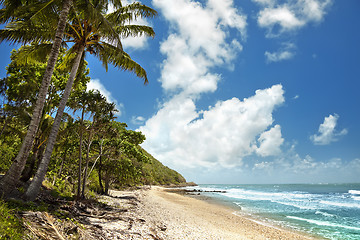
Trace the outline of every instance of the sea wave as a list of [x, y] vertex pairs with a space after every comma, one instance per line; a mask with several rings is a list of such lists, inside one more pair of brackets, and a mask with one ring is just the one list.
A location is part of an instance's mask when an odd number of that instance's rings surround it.
[[360, 195], [360, 190], [349, 190], [348, 193], [351, 194], [356, 195]]
[[320, 201], [321, 204], [334, 206], [346, 208], [360, 208], [360, 204], [356, 203], [349, 203], [343, 202], [327, 201]]
[[357, 201], [360, 201], [360, 196], [352, 196], [352, 200], [353, 199]]
[[320, 211], [316, 211], [315, 214], [322, 215], [326, 217], [337, 217], [334, 215], [326, 212]]
[[[272, 201], [272, 202], [284, 205], [289, 206], [295, 207], [303, 210], [313, 210], [318, 208], [315, 206], [308, 205], [303, 205], [296, 203], [288, 201], [289, 202], [279, 201]], [[305, 202], [301, 202], [303, 203], [305, 204]]]
[[327, 226], [332, 227], [343, 228], [353, 230], [360, 231], [360, 228], [358, 227], [344, 225], [330, 222], [326, 221], [322, 221], [311, 219], [307, 219], [294, 216], [287, 216], [287, 218], [288, 218], [301, 221], [305, 221], [309, 223], [318, 225], [319, 226]]
[[257, 191], [241, 189], [227, 189], [225, 195], [229, 197], [236, 198], [254, 200], [269, 200], [267, 201], [282, 199], [289, 199], [293, 201], [302, 201], [311, 197], [312, 197], [312, 195], [304, 192], [269, 192]]

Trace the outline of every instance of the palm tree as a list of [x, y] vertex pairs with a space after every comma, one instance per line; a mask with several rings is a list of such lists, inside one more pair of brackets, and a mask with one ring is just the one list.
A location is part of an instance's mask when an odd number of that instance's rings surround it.
[[[4, 177], [0, 180], [0, 193], [6, 197], [16, 186], [24, 168], [31, 149], [33, 145], [34, 140], [41, 118], [48, 90], [50, 85], [51, 79], [59, 52], [66, 24], [67, 17], [73, 0], [63, 0], [62, 9], [60, 13], [55, 35], [44, 76], [42, 81], [34, 111], [28, 130], [18, 154], [10, 168]], [[5, 7], [1, 13], [1, 18], [2, 23], [13, 20], [19, 19], [19, 17], [14, 14], [15, 9], [19, 9], [27, 7], [21, 5], [20, 1], [6, 1], [2, 0], [1, 2]], [[20, 36], [6, 35], [4, 36], [0, 36], [0, 41], [6, 39], [15, 42], [31, 42], [33, 36], [30, 36], [30, 40]], [[29, 36], [28, 32], [23, 36]]]
[[[130, 35], [137, 36], [141, 35], [154, 36], [154, 32], [152, 28], [147, 26], [141, 26], [125, 25], [124, 23], [135, 16], [156, 16], [156, 11], [144, 5], [136, 3], [126, 7], [120, 7], [113, 13], [104, 15], [105, 9], [101, 2], [97, 2], [97, 5], [93, 5], [85, 11], [73, 11], [65, 34], [67, 42], [72, 42], [73, 46], [68, 50], [68, 55], [72, 62], [72, 66], [69, 79], [67, 83], [61, 100], [47, 144], [45, 152], [36, 174], [24, 196], [29, 200], [34, 200], [38, 194], [46, 173], [64, 110], [74, 82], [80, 63], [84, 58], [84, 53], [88, 52], [97, 56], [107, 70], [108, 62], [123, 70], [131, 71], [144, 80], [144, 84], [148, 82], [147, 76], [145, 71], [139, 64], [132, 60], [128, 54], [123, 51], [119, 36], [124, 36], [126, 37]], [[83, 5], [83, 9], [87, 9]]]

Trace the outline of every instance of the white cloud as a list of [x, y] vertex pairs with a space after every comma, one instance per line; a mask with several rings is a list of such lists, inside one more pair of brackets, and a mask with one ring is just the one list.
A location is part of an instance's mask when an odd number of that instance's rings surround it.
[[[272, 113], [276, 107], [284, 102], [284, 92], [281, 85], [275, 85], [270, 88], [262, 90], [257, 90], [255, 95], [241, 101], [235, 98], [225, 101], [219, 101], [212, 107], [205, 111], [196, 111], [196, 106], [193, 100], [185, 95], [178, 95], [168, 102], [164, 104], [163, 108], [159, 110], [157, 114], [147, 121], [145, 126], [139, 128], [147, 137], [147, 141], [143, 144], [144, 148], [150, 151], [159, 160], [171, 166], [192, 167], [202, 166], [205, 167], [211, 167], [220, 165], [224, 167], [239, 166], [243, 164], [242, 159], [247, 156], [257, 154], [260, 156], [267, 156], [277, 154], [281, 151], [279, 148], [283, 141], [281, 135], [280, 126], [277, 125], [267, 131], [267, 130], [273, 123]], [[257, 140], [259, 141], [260, 147], [257, 147]]]
[[236, 28], [244, 37], [246, 30], [246, 17], [240, 14], [238, 10], [234, 7], [231, 0], [222, 1], [220, 5], [218, 1], [209, 0], [205, 6], [198, 2], [187, 0], [180, 0], [174, 1], [170, 4], [165, 0], [153, 0], [154, 6], [160, 9], [165, 18], [171, 23], [171, 31], [167, 39], [161, 43], [161, 52], [166, 56], [166, 60], [162, 64], [162, 72], [160, 80], [164, 89], [171, 92], [177, 91], [182, 91], [189, 95], [215, 91], [220, 78], [217, 74], [211, 73], [211, 68], [225, 64], [230, 65], [238, 52], [242, 50], [242, 46], [236, 38], [229, 39], [229, 28]]
[[258, 140], [260, 144], [260, 146], [256, 149], [256, 153], [261, 156], [263, 157], [268, 156], [272, 156], [280, 154], [281, 152], [280, 146], [283, 144], [284, 140], [282, 137], [280, 125], [275, 125], [274, 127], [267, 131], [262, 133], [259, 138]]
[[274, 4], [276, 0], [253, 0], [253, 2], [263, 5], [268, 6], [270, 6]]
[[318, 133], [311, 136], [310, 138], [313, 142], [314, 144], [319, 145], [326, 145], [331, 143], [337, 141], [339, 136], [342, 136], [347, 134], [347, 129], [344, 129], [340, 131], [335, 130], [339, 117], [340, 116], [336, 114], [332, 115], [331, 114], [327, 117], [325, 117], [324, 122], [319, 126]]
[[145, 118], [141, 116], [136, 116], [138, 117], [133, 116], [131, 120], [131, 123], [137, 125], [139, 125], [144, 124], [146, 119]]
[[[305, 155], [305, 157], [301, 157], [297, 152], [293, 144], [289, 149], [278, 156], [270, 159], [268, 158], [264, 161], [254, 161], [254, 163], [250, 163], [247, 167], [243, 166], [242, 180], [251, 183], [332, 183], [353, 182], [357, 182], [360, 180], [359, 176], [360, 166], [360, 159], [355, 159], [347, 161], [340, 158], [322, 159], [316, 159], [309, 155]], [[229, 178], [235, 180], [236, 178], [236, 174]]]
[[294, 43], [288, 42], [284, 43], [282, 43], [282, 45], [280, 49], [276, 52], [271, 53], [267, 51], [265, 53], [266, 61], [267, 63], [283, 61], [284, 60], [288, 60], [294, 57], [295, 55], [295, 51], [296, 47]]
[[115, 103], [116, 107], [116, 109], [119, 111], [115, 113], [115, 115], [120, 116], [121, 116], [123, 108], [124, 108], [123, 104], [118, 102], [116, 99], [114, 99], [110, 91], [108, 91], [99, 79], [91, 79], [89, 83], [87, 85], [87, 90], [98, 90], [106, 99], [109, 103]]
[[288, 49], [281, 49], [277, 52], [275, 52], [271, 53], [267, 51], [266, 50], [265, 55], [267, 63], [283, 61], [284, 60], [288, 60], [294, 57], [295, 53], [292, 50]]
[[257, 3], [260, 3], [263, 9], [259, 12], [257, 20], [259, 26], [268, 29], [267, 37], [274, 37], [285, 32], [293, 31], [301, 28], [310, 23], [318, 23], [322, 21], [325, 15], [327, 10], [332, 3], [332, 0], [307, 0], [289, 1], [285, 1], [285, 3], [279, 3], [279, 1], [261, 0], [252, 0]]
[[[332, 5], [332, 0], [299, 0], [295, 1], [289, 0], [284, 1], [274, 0], [252, 0], [260, 6], [260, 10], [257, 16], [257, 20], [259, 27], [266, 29], [266, 37], [271, 38], [282, 36], [286, 33], [293, 33], [306, 26], [311, 23], [317, 24], [321, 22], [326, 14], [328, 9]], [[273, 52], [265, 51], [266, 60], [268, 63], [281, 61], [291, 59], [296, 55], [294, 50], [295, 46], [293, 43], [293, 47], [289, 48], [283, 48]]]
[[272, 28], [276, 25], [278, 25], [281, 27], [281, 31], [287, 31], [295, 29], [300, 27], [304, 25], [305, 21], [298, 19], [293, 11], [286, 6], [280, 6], [282, 7], [272, 8], [266, 8], [260, 11], [259, 14], [258, 19], [258, 23], [260, 27], [268, 28], [271, 32]]

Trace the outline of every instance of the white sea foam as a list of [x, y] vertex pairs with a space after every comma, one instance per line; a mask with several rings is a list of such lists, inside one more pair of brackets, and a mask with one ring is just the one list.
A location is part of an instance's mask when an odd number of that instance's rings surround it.
[[360, 201], [360, 196], [352, 196], [352, 200], [353, 199], [357, 201]]
[[316, 211], [315, 214], [319, 214], [324, 216], [327, 217], [335, 217], [335, 215], [327, 213], [327, 212], [320, 211]]
[[292, 202], [276, 201], [271, 201], [277, 203], [284, 205], [291, 206], [301, 209], [306, 210], [313, 210], [318, 208], [316, 206], [306, 205], [301, 205], [297, 203]]
[[356, 195], [360, 195], [360, 190], [349, 190], [348, 193], [351, 194]]
[[342, 202], [326, 201], [320, 201], [321, 204], [334, 206], [348, 208], [360, 208], [360, 204], [356, 203], [348, 203]]
[[360, 231], [360, 228], [358, 227], [349, 226], [345, 225], [338, 224], [325, 221], [314, 220], [312, 219], [307, 219], [294, 216], [287, 216], [287, 218], [288, 218], [301, 221], [305, 221], [309, 223], [314, 224], [321, 226], [337, 227], [342, 228], [353, 230]]
[[224, 195], [228, 197], [236, 198], [240, 199], [257, 200], [273, 201], [287, 199], [293, 201], [297, 201], [301, 202], [305, 199], [309, 199], [311, 196], [310, 194], [299, 192], [295, 193], [287, 192], [266, 192], [249, 190], [239, 189], [228, 189]]

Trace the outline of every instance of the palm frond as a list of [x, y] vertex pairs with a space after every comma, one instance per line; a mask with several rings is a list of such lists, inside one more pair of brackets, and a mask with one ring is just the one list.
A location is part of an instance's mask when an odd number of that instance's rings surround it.
[[157, 11], [147, 6], [140, 3], [136, 2], [123, 7], [118, 9], [112, 13], [108, 13], [108, 18], [115, 22], [118, 22], [123, 24], [126, 22], [130, 22], [135, 20], [139, 17], [146, 18], [151, 18], [157, 16]]
[[52, 47], [52, 43], [43, 43], [41, 44], [35, 44], [24, 46], [18, 50], [16, 54], [12, 60], [16, 62], [18, 64], [23, 65], [31, 63], [46, 63], [47, 57], [50, 53]]
[[31, 1], [11, 0], [7, 0], [3, 5], [3, 7], [0, 12], [0, 23], [4, 23], [16, 20], [29, 21], [44, 21], [44, 19], [47, 19], [46, 22], [57, 22], [57, 18], [58, 14], [56, 9], [58, 8], [55, 3], [59, 2], [55, 0], [37, 1]]
[[101, 28], [101, 32], [106, 32], [107, 38], [111, 40], [111, 42], [112, 42], [116, 43], [118, 47], [122, 48], [121, 44], [120, 43], [121, 40], [119, 36], [113, 28], [114, 24], [110, 22], [109, 21], [105, 16], [107, 16], [103, 13], [106, 11], [105, 7], [98, 2], [97, 5], [93, 5], [93, 1], [89, 0], [80, 0], [76, 1], [76, 6], [74, 6], [74, 8], [77, 12], [81, 12], [83, 17], [93, 26], [97, 28]]
[[20, 0], [1, 0], [0, 3], [3, 7], [0, 11], [0, 22], [1, 24], [5, 23], [14, 19], [14, 16], [17, 9], [22, 6], [22, 1]]
[[61, 63], [58, 67], [60, 70], [66, 70], [70, 72], [72, 67], [73, 62], [76, 56], [76, 47], [73, 46], [73, 47], [66, 51], [66, 52], [63, 57], [63, 61]]
[[145, 36], [149, 37], [153, 37], [155, 36], [155, 32], [152, 27], [147, 26], [143, 25], [127, 25], [123, 26], [119, 26], [115, 27], [115, 29], [119, 34], [121, 37], [122, 38], [126, 38], [130, 36], [135, 37]]
[[41, 42], [51, 41], [54, 35], [55, 29], [49, 29], [49, 26], [44, 23], [44, 24], [35, 25], [30, 22], [19, 21], [9, 22], [5, 28], [0, 30], [0, 42], [7, 40], [13, 43], [26, 43], [24, 44], [30, 43], [34, 41]]
[[116, 67], [117, 67], [122, 70], [132, 72], [137, 75], [137, 77], [141, 78], [144, 80], [144, 84], [147, 84], [148, 82], [146, 71], [125, 52], [121, 49], [117, 48], [111, 44], [105, 43], [100, 44], [94, 46], [95, 54], [103, 64], [106, 69], [107, 69], [107, 65], [110, 63]]

